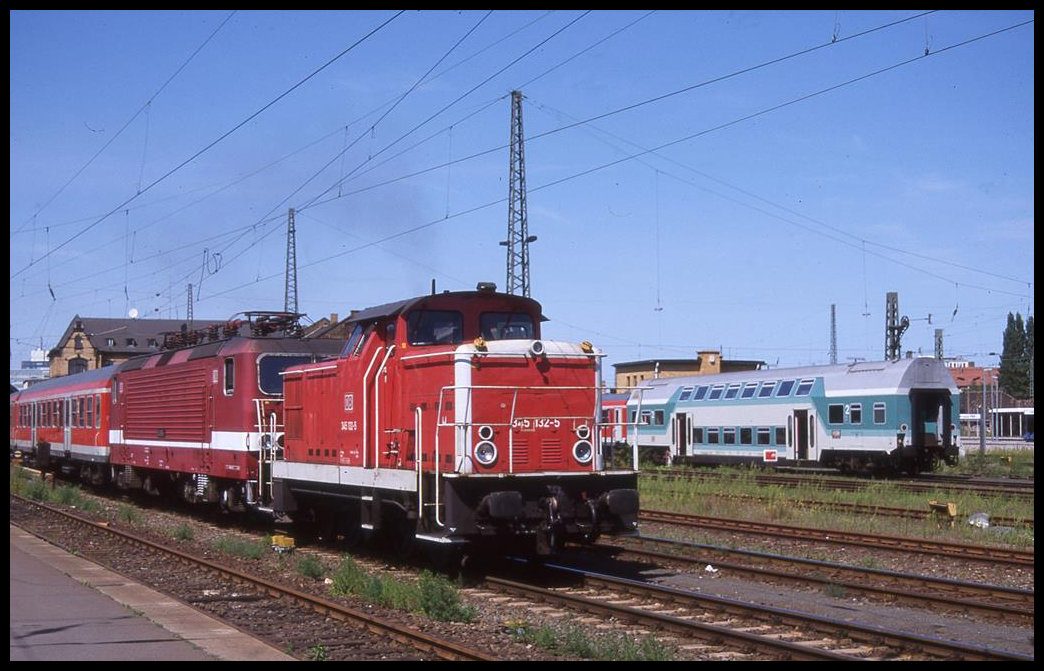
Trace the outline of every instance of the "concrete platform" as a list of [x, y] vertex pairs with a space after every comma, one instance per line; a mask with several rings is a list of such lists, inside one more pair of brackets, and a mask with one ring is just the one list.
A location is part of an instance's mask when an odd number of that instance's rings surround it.
[[49, 544], [11, 525], [10, 530], [10, 661], [297, 661], [280, 651], [171, 598]]

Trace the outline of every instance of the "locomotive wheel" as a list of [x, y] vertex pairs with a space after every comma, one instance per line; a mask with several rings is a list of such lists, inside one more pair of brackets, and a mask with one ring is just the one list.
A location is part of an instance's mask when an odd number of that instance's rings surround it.
[[412, 555], [416, 547], [416, 540], [417, 522], [407, 518], [403, 512], [397, 510], [391, 514], [385, 529], [385, 533], [392, 551], [399, 560], [406, 560]]
[[345, 508], [338, 511], [338, 526], [344, 546], [348, 549], [354, 549], [361, 545], [365, 532], [361, 525], [360, 510], [359, 504], [348, 504]]

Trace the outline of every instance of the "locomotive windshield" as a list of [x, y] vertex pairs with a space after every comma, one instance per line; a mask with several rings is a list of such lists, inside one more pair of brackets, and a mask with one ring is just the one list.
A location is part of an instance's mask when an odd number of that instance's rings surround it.
[[457, 344], [462, 341], [462, 314], [456, 311], [434, 310], [415, 310], [407, 316], [408, 341], [410, 345], [434, 345]]
[[529, 339], [534, 338], [534, 330], [531, 316], [526, 313], [487, 312], [482, 314], [480, 318], [480, 330], [482, 338], [489, 340]]

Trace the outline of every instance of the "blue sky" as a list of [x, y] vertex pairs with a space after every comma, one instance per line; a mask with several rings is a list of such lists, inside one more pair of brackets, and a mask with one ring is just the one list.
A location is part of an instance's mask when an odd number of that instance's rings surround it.
[[701, 11], [15, 11], [11, 13], [10, 353], [13, 367], [37, 345], [52, 347], [73, 316], [184, 318], [192, 282], [195, 318], [222, 319], [243, 311], [283, 309], [287, 210], [296, 209], [299, 309], [313, 319], [426, 293], [434, 280], [438, 290], [472, 289], [480, 280], [506, 285], [511, 90], [522, 91], [526, 173], [532, 297], [544, 306], [546, 339], [591, 340], [607, 353], [606, 365], [645, 358], [690, 358], [703, 348], [782, 366], [829, 362], [831, 305], [835, 305], [838, 360], [884, 357], [886, 293], [899, 293], [899, 313], [910, 318], [902, 349], [932, 354], [936, 329], [943, 329], [944, 354], [995, 365], [1008, 313], [1033, 314], [1034, 11]]

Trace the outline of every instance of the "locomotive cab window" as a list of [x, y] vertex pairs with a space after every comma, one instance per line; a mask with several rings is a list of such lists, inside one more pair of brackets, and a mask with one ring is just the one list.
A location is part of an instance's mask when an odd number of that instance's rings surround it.
[[515, 313], [487, 312], [480, 315], [480, 334], [485, 340], [531, 339], [535, 337], [535, 332], [531, 316], [525, 313]]
[[288, 367], [312, 362], [314, 358], [310, 355], [273, 354], [266, 354], [258, 357], [258, 385], [261, 392], [268, 395], [281, 395], [283, 391], [283, 377], [281, 373]]
[[343, 357], [353, 356], [358, 354], [358, 349], [363, 337], [363, 326], [360, 324], [356, 324], [343, 349], [341, 355]]
[[415, 310], [408, 315], [407, 320], [408, 341], [410, 345], [434, 345], [457, 344], [462, 341], [462, 315], [455, 311], [429, 310]]

